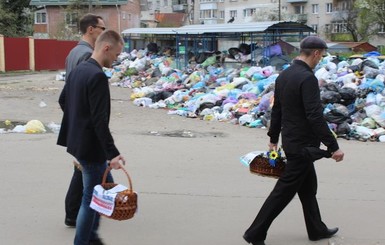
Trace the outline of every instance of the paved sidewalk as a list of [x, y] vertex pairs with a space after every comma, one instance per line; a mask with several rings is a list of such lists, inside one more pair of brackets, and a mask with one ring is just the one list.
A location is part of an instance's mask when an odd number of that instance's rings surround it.
[[[100, 233], [107, 245], [246, 245], [242, 238], [243, 233], [253, 220], [263, 202], [275, 184], [275, 180], [250, 174], [238, 160], [241, 155], [254, 150], [264, 150], [267, 146], [266, 130], [249, 128], [216, 122], [210, 122], [167, 115], [166, 110], [157, 110], [135, 107], [129, 100], [128, 89], [112, 87], [112, 107], [111, 128], [118, 148], [127, 159], [127, 168], [133, 181], [133, 187], [139, 194], [139, 211], [133, 219], [121, 222], [103, 219]], [[64, 198], [72, 173], [72, 159], [63, 148], [56, 145], [57, 135], [51, 133], [38, 135], [16, 134], [0, 134], [0, 146], [3, 163], [0, 177], [2, 181], [0, 205], [2, 209], [0, 223], [0, 243], [6, 245], [59, 245], [72, 244], [75, 229], [64, 227]], [[337, 226], [341, 229], [337, 237], [313, 243], [307, 239], [300, 201], [297, 196], [274, 222], [269, 231], [266, 245], [385, 245], [385, 193], [383, 189], [385, 177], [384, 143], [377, 143], [340, 140], [341, 148], [346, 152], [346, 160], [340, 164], [327, 159], [317, 162], [319, 204], [325, 223], [331, 227]], [[0, 120], [10, 119], [24, 121], [38, 119], [46, 123], [52, 122], [60, 123], [62, 113], [56, 102], [64, 82], [44, 80], [16, 83], [16, 81], [5, 83], [0, 81]], [[180, 132], [185, 129], [198, 137], [188, 138], [156, 136], [156, 132]], [[117, 183], [127, 184], [127, 180], [122, 172], [113, 171]], [[48, 106], [42, 109], [37, 105], [42, 97]]]

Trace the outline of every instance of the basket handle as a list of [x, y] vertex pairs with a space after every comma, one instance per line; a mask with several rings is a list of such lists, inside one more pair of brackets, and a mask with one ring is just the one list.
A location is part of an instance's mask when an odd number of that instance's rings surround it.
[[[124, 172], [128, 179], [129, 187], [129, 188], [132, 193], [133, 188], [132, 187], [132, 182], [130, 177], [128, 173], [124, 167], [119, 163], [119, 169], [120, 169]], [[108, 166], [105, 171], [103, 177], [102, 181], [102, 185], [106, 183], [107, 175], [112, 169], [112, 167], [110, 166]]]

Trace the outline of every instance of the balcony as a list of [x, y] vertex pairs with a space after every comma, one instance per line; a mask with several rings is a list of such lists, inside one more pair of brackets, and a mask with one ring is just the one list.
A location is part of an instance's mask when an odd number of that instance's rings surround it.
[[306, 23], [308, 18], [307, 14], [295, 14], [291, 16], [290, 21], [292, 21], [302, 23]]
[[307, 0], [288, 0], [285, 2], [290, 3], [306, 3], [309, 1]]
[[307, 14], [298, 14], [297, 17], [297, 21], [302, 23], [306, 23], [307, 21]]

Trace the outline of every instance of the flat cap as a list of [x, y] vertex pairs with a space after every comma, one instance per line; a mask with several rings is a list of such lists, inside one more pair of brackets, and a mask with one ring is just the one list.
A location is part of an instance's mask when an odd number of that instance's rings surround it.
[[320, 38], [315, 36], [308, 36], [301, 41], [300, 46], [301, 49], [326, 49], [328, 48], [326, 42]]

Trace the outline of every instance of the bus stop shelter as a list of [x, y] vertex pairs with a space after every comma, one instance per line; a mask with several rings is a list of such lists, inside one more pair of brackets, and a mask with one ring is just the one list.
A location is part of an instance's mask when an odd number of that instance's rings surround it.
[[[131, 44], [133, 40], [146, 40], [150, 42], [161, 42], [161, 46], [163, 46], [162, 42], [167, 42], [175, 48], [175, 53], [178, 69], [183, 63], [186, 68], [188, 61], [187, 53], [191, 52], [195, 54], [201, 52], [218, 50], [218, 43], [224, 40], [237, 40], [244, 43], [254, 44], [258, 43], [259, 47], [266, 48], [276, 43], [281, 40], [295, 41], [299, 41], [303, 38], [314, 33], [314, 29], [301, 23], [295, 22], [287, 22], [270, 21], [266, 22], [251, 22], [239, 24], [231, 23], [203, 25], [188, 25], [180, 27], [166, 28], [132, 28], [124, 30], [122, 33], [126, 41]], [[257, 48], [253, 44], [251, 48]]]

